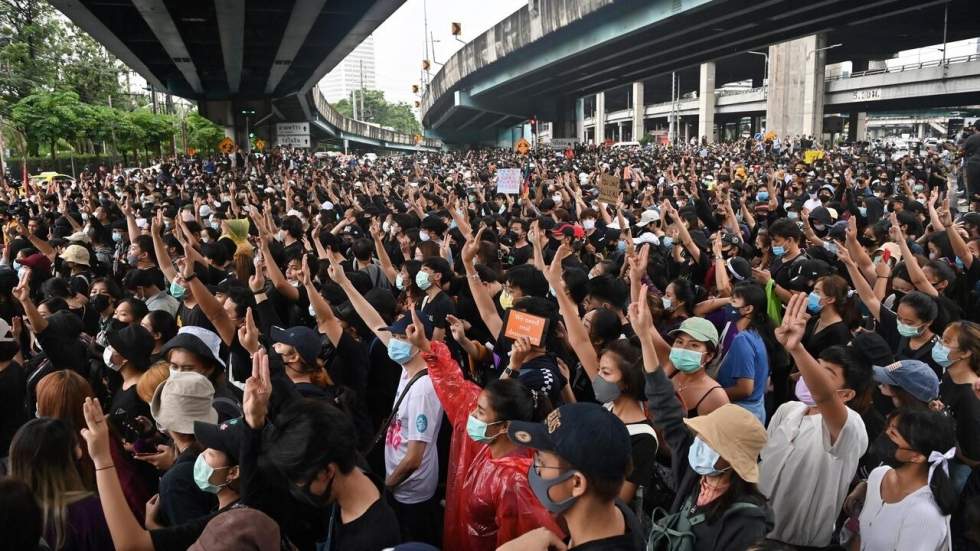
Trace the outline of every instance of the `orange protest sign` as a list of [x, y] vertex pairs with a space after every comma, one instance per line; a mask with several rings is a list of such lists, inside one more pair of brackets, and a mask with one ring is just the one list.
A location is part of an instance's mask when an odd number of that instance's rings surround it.
[[530, 144], [525, 138], [521, 138], [516, 144], [515, 148], [518, 153], [522, 155], [527, 155], [530, 149]]
[[528, 337], [531, 343], [536, 346], [541, 346], [544, 337], [548, 322], [546, 318], [541, 317], [511, 309], [509, 312], [507, 322], [505, 329], [505, 337], [516, 340], [521, 337]]

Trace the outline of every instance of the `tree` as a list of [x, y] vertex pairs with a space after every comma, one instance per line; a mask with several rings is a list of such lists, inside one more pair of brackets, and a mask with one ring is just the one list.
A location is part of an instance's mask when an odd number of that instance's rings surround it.
[[11, 119], [21, 132], [26, 136], [29, 150], [36, 155], [41, 144], [50, 144], [52, 160], [56, 158], [56, 144], [59, 139], [72, 140], [77, 137], [83, 126], [82, 121], [85, 114], [85, 108], [76, 93], [68, 91], [40, 92], [28, 96], [18, 101], [11, 109]]
[[50, 5], [44, 0], [0, 0], [0, 46], [0, 62], [5, 70], [0, 71], [0, 107], [5, 111], [20, 100], [32, 94], [40, 88], [52, 90], [58, 79], [58, 70], [61, 65], [61, 24]]
[[119, 62], [103, 47], [88, 35], [75, 29], [69, 29], [70, 38], [67, 42], [71, 48], [66, 54], [68, 61], [61, 72], [62, 86], [74, 90], [84, 103], [105, 105], [111, 95], [115, 105], [122, 105], [129, 100], [124, 99], [119, 80], [121, 70]]
[[219, 126], [197, 113], [192, 113], [187, 116], [186, 120], [188, 141], [189, 146], [194, 148], [202, 152], [213, 152], [216, 148], [218, 144], [225, 136], [223, 129]]
[[[363, 115], [360, 108], [361, 104], [360, 91], [356, 94], [358, 106], [358, 120], [374, 123], [384, 127], [390, 127], [397, 131], [409, 134], [416, 134], [421, 133], [421, 126], [415, 117], [410, 105], [404, 102], [392, 103], [385, 100], [383, 91], [373, 90], [364, 90], [364, 103]], [[342, 115], [352, 118], [354, 113], [349, 99], [345, 98], [334, 104], [334, 108]]]

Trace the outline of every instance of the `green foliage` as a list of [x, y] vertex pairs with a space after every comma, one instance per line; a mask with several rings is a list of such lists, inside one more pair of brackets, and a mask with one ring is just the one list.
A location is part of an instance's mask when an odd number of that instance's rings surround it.
[[[364, 121], [373, 123], [392, 128], [397, 131], [409, 134], [421, 134], [421, 125], [415, 117], [411, 106], [405, 102], [391, 103], [385, 100], [383, 91], [373, 90], [364, 90], [364, 114], [360, 113], [360, 107], [361, 103], [360, 92], [357, 93], [358, 113], [358, 119]], [[345, 117], [353, 118], [353, 110], [349, 99], [344, 98], [332, 106]]]
[[203, 153], [210, 153], [215, 151], [218, 143], [223, 139], [225, 135], [223, 129], [219, 126], [197, 113], [192, 113], [185, 119], [188, 145]]
[[75, 92], [40, 92], [28, 96], [18, 101], [11, 109], [11, 118], [14, 123], [26, 137], [31, 151], [36, 152], [41, 144], [51, 144], [51, 156], [55, 158], [56, 142], [60, 139], [72, 139], [76, 137], [81, 127], [80, 121], [84, 116], [84, 108]]

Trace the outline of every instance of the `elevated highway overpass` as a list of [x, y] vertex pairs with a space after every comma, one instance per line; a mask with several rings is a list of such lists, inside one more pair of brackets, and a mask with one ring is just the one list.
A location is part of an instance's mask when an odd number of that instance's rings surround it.
[[114, 55], [146, 79], [152, 88], [197, 102], [201, 114], [222, 125], [238, 144], [247, 143], [245, 127], [275, 144], [275, 122], [310, 121], [311, 140], [332, 139], [363, 144], [372, 147], [399, 149], [434, 149], [442, 145], [436, 140], [423, 140], [342, 117], [319, 97], [316, 83], [403, 4], [404, 0], [208, 0], [176, 2], [160, 0], [51, 0], [51, 4], [106, 47]]
[[[648, 0], [638, 1], [592, 0], [533, 0], [457, 51], [434, 77], [422, 100], [423, 124], [432, 135], [457, 143], [495, 142], [513, 126], [532, 117], [552, 123], [552, 132], [559, 137], [576, 137], [582, 129], [575, 126], [593, 109], [617, 112], [614, 95], [625, 108], [643, 98], [643, 106], [671, 100], [673, 71], [680, 82], [713, 89], [715, 84], [750, 79], [760, 87], [767, 72], [770, 80], [794, 83], [783, 98], [771, 93], [765, 98], [771, 121], [786, 119], [785, 127], [817, 134], [814, 112], [823, 106], [812, 106], [807, 113], [795, 112], [789, 98], [817, 100], [826, 64], [851, 60], [860, 71], [871, 61], [890, 58], [900, 50], [942, 42], [946, 18], [946, 38], [951, 41], [980, 35], [980, 3], [970, 0], [826, 0], [804, 3], [776, 0]], [[604, 94], [608, 105], [583, 105], [585, 97]], [[762, 48], [759, 56], [745, 51]]]
[[[824, 79], [823, 103], [825, 113], [854, 113], [917, 110], [950, 105], [965, 105], [980, 103], [980, 53], [948, 59], [944, 65], [938, 61], [856, 72], [847, 75]], [[762, 128], [761, 119], [765, 117], [767, 106], [767, 86], [739, 90], [715, 89], [714, 118], [718, 124], [730, 123], [746, 117], [753, 118], [753, 132]], [[676, 114], [680, 120], [680, 136], [686, 138], [694, 136], [702, 103], [696, 92], [693, 97], [641, 106], [644, 131], [665, 128], [671, 115]], [[617, 141], [627, 141], [633, 138], [631, 130], [636, 112], [632, 107], [606, 113], [605, 125], [615, 125], [615, 130], [606, 136]], [[596, 133], [597, 117], [593, 115], [580, 121], [586, 139], [594, 139]], [[931, 121], [906, 121], [902, 119], [900, 126], [927, 124]]]

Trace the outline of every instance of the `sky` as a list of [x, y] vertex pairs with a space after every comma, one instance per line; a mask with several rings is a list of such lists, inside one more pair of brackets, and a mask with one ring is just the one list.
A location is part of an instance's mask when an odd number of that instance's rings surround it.
[[[468, 42], [526, 4], [528, 0], [406, 0], [404, 4], [374, 31], [377, 86], [389, 101], [404, 101], [412, 104], [416, 98], [411, 91], [411, 85], [420, 83], [421, 62], [424, 57], [424, 12], [428, 12], [428, 28], [435, 43], [433, 61], [444, 62], [463, 45], [451, 35], [451, 22], [459, 22], [462, 26], [462, 40]], [[433, 76], [440, 66], [433, 63]]]

